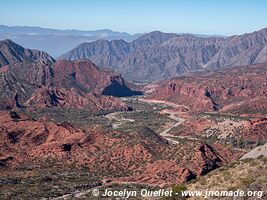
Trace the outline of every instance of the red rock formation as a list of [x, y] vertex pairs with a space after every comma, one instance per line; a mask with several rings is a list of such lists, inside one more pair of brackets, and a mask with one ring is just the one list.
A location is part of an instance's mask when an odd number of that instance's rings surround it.
[[56, 87], [63, 88], [73, 88], [79, 86], [86, 91], [96, 90], [105, 87], [109, 84], [111, 77], [111, 76], [110, 72], [103, 70], [100, 69], [94, 65], [91, 61], [87, 60], [82, 60], [78, 61], [59, 61], [53, 64], [54, 72], [54, 78], [53, 83]]
[[123, 78], [119, 75], [110, 70], [105, 70], [99, 68], [90, 61], [88, 60], [71, 61], [67, 61], [61, 60], [63, 61], [57, 61], [54, 65], [54, 76], [53, 85], [60, 88], [75, 88], [82, 92], [93, 92], [99, 94], [109, 95], [114, 96], [130, 96], [136, 94], [140, 93], [131, 90], [128, 86], [129, 84], [125, 82]]
[[28, 116], [14, 112], [0, 112], [0, 166], [18, 166], [30, 162], [37, 166], [52, 159], [54, 163], [59, 162], [66, 165], [86, 166], [89, 172], [95, 173], [104, 179], [108, 178], [114, 181], [132, 182], [148, 184], [175, 184], [190, 180], [195, 177], [195, 174], [200, 175], [205, 173], [219, 166], [223, 162], [231, 161], [231, 158], [221, 161], [219, 156], [212, 147], [201, 143], [195, 143], [191, 142], [177, 146], [169, 145], [165, 142], [160, 142], [160, 137], [155, 138], [151, 135], [148, 135], [141, 132], [134, 132], [126, 135], [123, 133], [111, 131], [104, 131], [99, 127], [86, 127], [84, 130], [76, 129], [67, 123], [58, 124], [53, 122], [39, 121], [32, 120]]
[[63, 88], [59, 89], [60, 88], [50, 88], [44, 87], [46, 88], [41, 88], [34, 91], [33, 95], [26, 101], [24, 105], [31, 108], [47, 108], [58, 107], [65, 108], [86, 109], [92, 111], [106, 110], [110, 111], [115, 110], [120, 110], [125, 111], [129, 109], [128, 106], [123, 103], [120, 99], [110, 96], [96, 95], [92, 93], [88, 93], [83, 95], [79, 93], [73, 89], [68, 90]]
[[256, 119], [247, 124], [248, 125], [244, 127], [244, 130], [242, 134], [242, 138], [247, 141], [260, 142], [265, 141], [267, 140], [267, 136], [266, 132], [267, 128], [267, 122], [266, 117], [263, 117], [259, 119]]
[[221, 158], [213, 151], [215, 150], [211, 147], [205, 144], [201, 144], [198, 148], [198, 151], [195, 152], [193, 159], [193, 163], [197, 170], [197, 175], [204, 175], [209, 172], [219, 167], [223, 162]]
[[153, 163], [149, 163], [144, 169], [136, 169], [142, 171], [140, 174], [136, 173], [132, 176], [126, 179], [123, 180], [125, 181], [134, 182], [148, 184], [155, 184], [155, 185], [168, 183], [177, 184], [189, 181], [195, 178], [195, 176], [189, 169], [181, 167], [176, 163], [172, 161], [165, 160], [161, 160]]
[[258, 106], [250, 108], [250, 113], [256, 110], [265, 109], [264, 105], [266, 104], [267, 90], [266, 86], [267, 70], [267, 63], [253, 65], [233, 68], [217, 72], [204, 72], [192, 73], [187, 76], [185, 76], [178, 78], [172, 79], [163, 83], [155, 89], [156, 90], [149, 95], [149, 98], [159, 99], [189, 106], [192, 111], [204, 111], [221, 110], [225, 107], [227, 108], [223, 111], [239, 112], [244, 113], [250, 105], [255, 106], [257, 101], [261, 101], [261, 107]]
[[19, 63], [5, 67], [7, 69], [1, 71], [0, 75], [6, 78], [0, 79], [0, 108], [5, 109], [10, 109], [16, 107], [30, 107], [32, 106], [41, 108], [46, 107], [81, 108], [83, 108], [94, 111], [99, 110], [127, 110], [126, 106], [118, 99], [109, 96], [127, 96], [139, 93], [130, 89], [121, 76], [114, 73], [115, 72], [100, 69], [87, 59], [82, 61], [59, 61], [51, 65], [40, 62]]
[[[11, 109], [15, 107], [22, 107], [34, 105], [36, 107], [50, 107], [57, 106], [69, 108], [81, 108], [85, 107], [90, 110], [101, 110], [105, 109], [110, 110], [114, 109], [125, 110], [125, 107], [120, 100], [114, 98], [100, 97], [100, 95], [121, 97], [122, 96], [129, 96], [141, 93], [132, 90], [130, 87], [134, 88], [135, 85], [125, 82], [121, 75], [117, 74], [110, 70], [100, 69], [89, 60], [71, 61], [61, 61], [55, 62], [54, 59], [44, 52], [26, 49], [9, 40], [0, 41], [0, 99], [0, 109]], [[44, 87], [52, 87], [45, 89], [38, 89]]]

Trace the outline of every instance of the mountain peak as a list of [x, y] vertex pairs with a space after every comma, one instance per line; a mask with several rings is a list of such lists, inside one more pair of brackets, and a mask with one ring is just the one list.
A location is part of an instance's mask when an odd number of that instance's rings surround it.
[[156, 41], [161, 42], [164, 40], [165, 41], [173, 37], [179, 36], [173, 33], [166, 33], [159, 31], [153, 31], [148, 33], [147, 33], [137, 38], [135, 41], [145, 40], [152, 39]]
[[14, 42], [10, 39], [5, 39], [1, 41], [0, 42], [1, 43], [6, 43], [10, 44], [10, 43], [14, 44]]
[[41, 51], [35, 50], [26, 49], [9, 39], [5, 39], [5, 40], [0, 41], [0, 67], [11, 64], [14, 64], [20, 62], [31, 61], [35, 61], [40, 60], [44, 61], [48, 63], [53, 63], [54, 61], [54, 59], [46, 53]]

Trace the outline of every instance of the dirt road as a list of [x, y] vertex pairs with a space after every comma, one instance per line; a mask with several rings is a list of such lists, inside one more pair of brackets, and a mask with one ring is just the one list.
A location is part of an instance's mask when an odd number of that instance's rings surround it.
[[[200, 140], [197, 138], [190, 137], [184, 136], [176, 136], [169, 134], [170, 130], [178, 126], [184, 122], [185, 120], [186, 119], [176, 116], [181, 113], [178, 111], [166, 109], [159, 112], [162, 114], [169, 114], [168, 117], [178, 122], [175, 123], [175, 124], [160, 133], [159, 134], [167, 140], [173, 144], [178, 144], [180, 143], [176, 140], [179, 139], [183, 139], [196, 140]], [[140, 97], [139, 101], [145, 102], [151, 104], [163, 104], [170, 107], [177, 108], [182, 106], [188, 109], [189, 111], [189, 109], [187, 106], [175, 104], [175, 103], [159, 100], [145, 99], [141, 99]]]

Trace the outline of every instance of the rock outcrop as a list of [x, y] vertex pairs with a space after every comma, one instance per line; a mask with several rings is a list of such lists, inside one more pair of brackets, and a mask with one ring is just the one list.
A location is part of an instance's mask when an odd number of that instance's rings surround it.
[[195, 152], [194, 158], [193, 162], [197, 169], [197, 175], [204, 175], [213, 170], [217, 168], [222, 165], [222, 159], [215, 153], [213, 148], [208, 145], [204, 144], [201, 144], [199, 147], [198, 151]]
[[120, 97], [125, 96], [130, 96], [134, 95], [141, 94], [140, 92], [132, 90], [128, 87], [132, 85], [123, 80], [122, 76], [110, 70], [101, 69], [95, 65], [95, 64], [88, 60], [79, 60], [77, 61], [58, 61], [54, 63], [53, 68], [54, 72], [53, 77], [53, 85], [60, 88], [74, 88], [81, 92], [86, 92], [84, 93], [93, 92], [99, 94], [114, 96]]
[[110, 96], [97, 95], [93, 93], [88, 93], [83, 95], [79, 93], [73, 89], [69, 90], [62, 88], [61, 89], [57, 88], [51, 88], [43, 87], [45, 88], [36, 89], [30, 98], [26, 101], [24, 105], [31, 108], [49, 108], [58, 107], [63, 108], [84, 109], [89, 110], [94, 112], [102, 110], [109, 111], [113, 111], [117, 110], [126, 111], [129, 109], [120, 99]]
[[[219, 110], [223, 112], [229, 112], [242, 114], [246, 113], [248, 114], [258, 112], [263, 112], [265, 109], [264, 105], [265, 105], [267, 94], [266, 84], [267, 72], [266, 74], [267, 67], [267, 63], [238, 67], [232, 68], [225, 70], [221, 70], [217, 72], [213, 71], [208, 71], [200, 73], [193, 73], [177, 78], [172, 79], [159, 84], [149, 96], [148, 98], [152, 98], [169, 101], [187, 106], [193, 111], [214, 111]], [[262, 102], [259, 104], [255, 103], [257, 102]]]
[[155, 140], [154, 136], [147, 135], [144, 137], [143, 133], [134, 131], [130, 134], [126, 134], [113, 131], [104, 130], [99, 126], [91, 126], [80, 129], [74, 128], [70, 123], [58, 123], [41, 120], [43, 121], [34, 120], [24, 114], [13, 112], [0, 112], [0, 167], [16, 167], [29, 163], [34, 163], [34, 166], [41, 166], [43, 162], [49, 162], [51, 159], [55, 165], [58, 161], [62, 165], [76, 167], [86, 167], [89, 173], [93, 173], [104, 179], [107, 178], [115, 182], [126, 182], [150, 184], [158, 185], [161, 184], [176, 184], [188, 181], [211, 170], [216, 168], [223, 163], [229, 162], [232, 158], [227, 158], [221, 159], [214, 147], [198, 142], [191, 142], [177, 146], [169, 145], [164, 139], [159, 137]]
[[0, 109], [11, 109], [16, 107], [20, 108], [33, 106], [37, 108], [50, 107], [77, 108], [83, 108], [94, 111], [99, 110], [128, 110], [127, 106], [118, 99], [113, 97], [129, 96], [143, 93], [130, 89], [135, 88], [132, 84], [125, 82], [122, 76], [110, 70], [100, 69], [89, 60], [71, 61], [60, 61], [56, 62], [52, 59], [44, 59], [45, 53], [39, 53], [33, 49], [33, 53], [29, 53], [30, 57], [25, 60], [21, 52], [31, 52], [31, 50], [26, 50], [11, 41], [1, 41], [12, 50], [13, 54], [8, 54], [10, 62], [5, 66], [0, 69]]

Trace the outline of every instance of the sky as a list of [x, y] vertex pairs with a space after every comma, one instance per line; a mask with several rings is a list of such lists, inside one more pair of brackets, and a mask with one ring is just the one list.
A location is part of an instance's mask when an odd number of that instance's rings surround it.
[[267, 0], [1, 0], [0, 20], [0, 24], [4, 25], [13, 26], [17, 25], [22, 26], [35, 26], [60, 29], [73, 29], [86, 30], [111, 29], [115, 31], [126, 32], [133, 34], [136, 33], [143, 33], [158, 30], [165, 32], [206, 34], [211, 35], [215, 34], [227, 36], [237, 34], [241, 34], [258, 30], [267, 27]]

